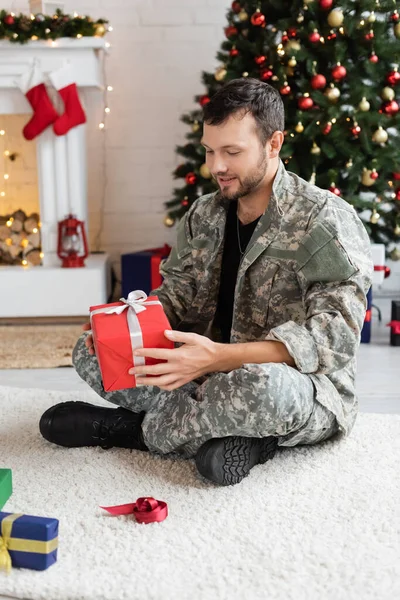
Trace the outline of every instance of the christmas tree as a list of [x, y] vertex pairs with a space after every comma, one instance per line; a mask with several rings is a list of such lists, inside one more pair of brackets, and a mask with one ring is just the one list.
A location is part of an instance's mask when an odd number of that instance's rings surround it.
[[217, 186], [205, 162], [205, 151], [200, 142], [202, 134], [202, 108], [219, 88], [232, 79], [250, 77], [265, 81], [279, 90], [285, 105], [286, 118], [285, 141], [280, 155], [288, 170], [321, 187], [343, 197], [356, 208], [373, 242], [385, 244], [393, 259], [400, 258], [395, 242], [400, 242], [400, 70], [400, 15], [395, 0], [287, 0], [247, 1], [233, 1], [227, 13], [228, 22], [224, 32], [225, 38], [216, 57], [220, 63], [215, 73], [203, 72], [204, 93], [195, 97], [198, 108], [180, 118], [190, 127], [185, 145], [177, 147], [177, 152], [186, 160], [174, 170], [174, 178], [183, 180], [183, 185], [175, 188], [173, 199], [166, 203], [167, 213], [165, 224], [171, 227], [199, 196], [216, 190]]

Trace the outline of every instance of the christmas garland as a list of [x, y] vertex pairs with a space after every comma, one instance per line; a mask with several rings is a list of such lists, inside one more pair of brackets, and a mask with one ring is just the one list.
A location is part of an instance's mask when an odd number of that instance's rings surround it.
[[94, 21], [88, 16], [72, 16], [64, 14], [59, 8], [53, 16], [39, 14], [28, 16], [21, 13], [18, 15], [11, 14], [4, 10], [0, 10], [0, 39], [6, 39], [13, 43], [19, 43], [23, 44], [32, 40], [54, 40], [64, 37], [74, 38], [86, 36], [92, 37], [97, 36], [103, 37], [107, 30], [108, 20], [102, 19]]

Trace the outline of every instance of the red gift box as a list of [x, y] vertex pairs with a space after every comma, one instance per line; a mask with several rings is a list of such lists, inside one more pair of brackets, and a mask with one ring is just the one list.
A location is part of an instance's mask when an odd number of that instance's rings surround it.
[[171, 328], [169, 322], [160, 302], [156, 296], [149, 297], [143, 292], [139, 290], [130, 293], [126, 300], [122, 298], [120, 302], [103, 305], [94, 306], [90, 308], [90, 316], [93, 339], [97, 358], [102, 376], [104, 391], [112, 391], [136, 387], [136, 378], [128, 372], [133, 366], [158, 364], [166, 361], [157, 359], [140, 357], [133, 357], [133, 350], [139, 348], [159, 348], [174, 349], [174, 342], [165, 338], [164, 331]]

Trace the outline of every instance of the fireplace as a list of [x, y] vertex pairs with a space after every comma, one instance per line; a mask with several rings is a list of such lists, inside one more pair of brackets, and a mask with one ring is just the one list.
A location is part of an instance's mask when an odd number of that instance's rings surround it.
[[[38, 226], [33, 226], [29, 236], [23, 226], [21, 244], [32, 252], [34, 243], [40, 235], [40, 246], [34, 260], [27, 260], [28, 256], [21, 253], [21, 260], [0, 264], [0, 318], [21, 317], [78, 316], [87, 314], [89, 306], [106, 302], [109, 291], [109, 277], [108, 258], [106, 254], [92, 254], [86, 260], [86, 268], [63, 269], [57, 254], [57, 223], [71, 213], [84, 222], [88, 231], [86, 128], [85, 123], [70, 130], [66, 135], [57, 137], [50, 126], [34, 140], [25, 143], [24, 150], [18, 152], [10, 142], [3, 152], [4, 169], [10, 169], [9, 179], [0, 182], [0, 215], [11, 217], [3, 226], [16, 229], [15, 211], [20, 211], [17, 218], [37, 218]], [[42, 72], [46, 73], [71, 64], [83, 106], [85, 88], [96, 87], [101, 89], [103, 85], [100, 60], [106, 44], [102, 38], [84, 38], [78, 39], [63, 38], [54, 42], [32, 41], [22, 45], [12, 44], [6, 41], [0, 41], [0, 149], [4, 149], [2, 139], [7, 140], [7, 131], [13, 132], [14, 140], [16, 128], [30, 119], [31, 108], [27, 100], [17, 86], [16, 81], [32, 64], [34, 60], [38, 61]], [[12, 199], [7, 192], [15, 187], [23, 155], [31, 157], [34, 152], [35, 158], [36, 181], [31, 172], [31, 193], [27, 196], [14, 191]], [[49, 88], [49, 93], [53, 103], [59, 113], [63, 112], [62, 102], [57, 93]], [[5, 152], [16, 154], [13, 163]], [[7, 237], [7, 242], [11, 247], [11, 237]]]

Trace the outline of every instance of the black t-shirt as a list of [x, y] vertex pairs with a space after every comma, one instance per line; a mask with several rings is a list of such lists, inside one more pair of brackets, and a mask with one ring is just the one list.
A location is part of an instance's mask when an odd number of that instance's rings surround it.
[[[229, 203], [225, 233], [225, 238], [222, 262], [219, 293], [216, 316], [216, 325], [221, 329], [222, 343], [229, 343], [232, 325], [234, 297], [237, 274], [241, 258], [241, 255], [238, 242], [238, 229], [237, 212], [238, 204], [236, 200]], [[248, 224], [244, 225], [239, 222], [239, 234], [241, 250], [244, 252], [248, 244], [260, 218]]]

